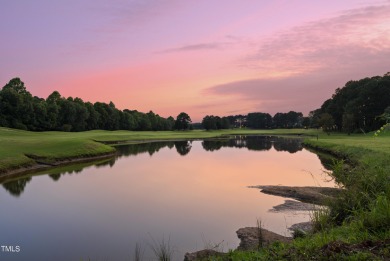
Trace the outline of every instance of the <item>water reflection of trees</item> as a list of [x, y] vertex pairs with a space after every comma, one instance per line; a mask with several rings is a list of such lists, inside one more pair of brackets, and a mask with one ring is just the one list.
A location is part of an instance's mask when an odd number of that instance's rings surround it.
[[[61, 176], [68, 174], [69, 175], [82, 173], [82, 172], [84, 169], [85, 168], [92, 165], [97, 166], [100, 164], [90, 164], [86, 163], [88, 164], [83, 164], [75, 166], [71, 166], [71, 169], [66, 170], [55, 173], [49, 174], [49, 176], [52, 180], [56, 182], [57, 181], [61, 178]], [[105, 166], [106, 165], [109, 163], [105, 162]]]
[[116, 154], [120, 157], [125, 156], [134, 156], [143, 153], [147, 153], [151, 156], [157, 152], [161, 149], [165, 147], [172, 148], [176, 146], [176, 142], [171, 141], [173, 142], [152, 142], [146, 143], [134, 144], [119, 146], [115, 147], [118, 153]]
[[30, 177], [25, 177], [27, 178], [23, 178], [16, 180], [15, 180], [8, 182], [2, 184], [5, 189], [12, 195], [18, 197], [22, 194], [28, 182], [30, 182], [32, 178]]
[[267, 151], [273, 148], [278, 151], [287, 151], [291, 153], [294, 153], [303, 149], [302, 144], [302, 140], [295, 138], [287, 138], [267, 136], [234, 136], [234, 139], [228, 139], [204, 140], [202, 143], [202, 147], [207, 151], [213, 151], [221, 149], [222, 147], [239, 148], [247, 148], [248, 150], [259, 151]]
[[182, 156], [183, 156], [187, 155], [190, 151], [192, 147], [192, 142], [188, 141], [177, 141], [173, 143], [178, 153]]
[[[147, 153], [151, 156], [163, 148], [166, 147], [172, 149], [174, 146], [180, 155], [184, 155], [188, 154], [191, 148], [191, 144], [187, 141], [181, 142], [175, 142], [158, 142], [135, 144], [123, 146], [117, 146], [116, 148], [117, 152], [116, 156], [110, 159], [93, 163], [85, 163], [74, 165], [69, 166], [71, 167], [60, 167], [62, 168], [51, 170], [56, 173], [52, 173], [48, 175], [55, 182], [59, 181], [62, 176], [67, 175], [77, 174], [82, 172], [85, 168], [93, 165], [98, 168], [103, 167], [110, 166], [110, 167], [114, 166], [116, 160], [122, 157], [135, 156], [143, 153]], [[2, 185], [12, 196], [20, 196], [23, 192], [27, 183], [32, 180], [32, 176], [20, 179], [7, 182], [6, 180]]]
[[60, 179], [61, 175], [61, 173], [56, 173], [54, 174], [49, 174], [49, 177], [53, 179], [53, 181], [58, 181]]
[[336, 163], [337, 163], [337, 159], [333, 156], [329, 154], [318, 152], [309, 149], [309, 151], [310, 151], [316, 154], [320, 161], [322, 165], [326, 170], [331, 171], [333, 170]]
[[[135, 144], [125, 145], [116, 147], [117, 153], [115, 157], [96, 163], [85, 163], [53, 170], [49, 176], [52, 180], [56, 182], [60, 180], [61, 176], [80, 173], [87, 167], [93, 165], [98, 168], [108, 166], [112, 167], [117, 159], [124, 157], [135, 156], [143, 153], [147, 153], [151, 156], [166, 147], [170, 149], [175, 148], [177, 152], [182, 156], [186, 156], [190, 153], [192, 146], [192, 141], [168, 141], [164, 142], [154, 142]], [[301, 139], [293, 138], [286, 138], [266, 136], [246, 136], [239, 135], [224, 139], [205, 140], [201, 143], [204, 150], [209, 151], [216, 151], [226, 147], [227, 148], [246, 148], [253, 151], [266, 151], [273, 148], [278, 151], [286, 151], [293, 153], [302, 150]], [[8, 182], [2, 184], [5, 189], [13, 196], [20, 196], [23, 192], [27, 183], [32, 179], [30, 177]], [[320, 158], [324, 165], [330, 165], [323, 162], [324, 160]]]
[[274, 137], [275, 139], [273, 143], [275, 150], [280, 151], [286, 151], [290, 153], [296, 153], [297, 151], [301, 151], [303, 148], [302, 144], [302, 140], [298, 138], [290, 138], [290, 139], [279, 137]]

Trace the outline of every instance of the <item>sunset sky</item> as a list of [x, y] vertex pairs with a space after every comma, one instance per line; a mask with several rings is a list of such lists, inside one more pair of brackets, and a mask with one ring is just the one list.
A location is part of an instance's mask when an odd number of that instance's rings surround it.
[[370, 76], [383, 75], [390, 70], [390, 1], [376, 0], [242, 0], [16, 0], [1, 0], [0, 15], [0, 87], [4, 86], [11, 78], [20, 77], [32, 94], [45, 98], [56, 89], [64, 96], [80, 97], [85, 101], [113, 102], [120, 109], [134, 109], [144, 112], [153, 111], [162, 116], [176, 116], [183, 111], [188, 113], [194, 121], [199, 121], [207, 114], [223, 116], [259, 111], [273, 115], [277, 112], [300, 111], [306, 114], [320, 105], [348, 81]]

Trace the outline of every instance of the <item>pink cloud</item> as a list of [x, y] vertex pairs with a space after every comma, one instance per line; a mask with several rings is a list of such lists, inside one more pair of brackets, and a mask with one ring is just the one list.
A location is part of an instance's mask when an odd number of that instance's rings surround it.
[[256, 51], [243, 59], [242, 64], [250, 67], [254, 67], [267, 72], [276, 72], [303, 73], [328, 67], [330, 63], [341, 65], [342, 57], [360, 59], [355, 55], [364, 55], [368, 52], [372, 53], [379, 52], [390, 48], [390, 5], [383, 5], [351, 10], [345, 12], [337, 17], [322, 20], [313, 22], [278, 33], [271, 38], [261, 42]]
[[334, 91], [338, 87], [342, 87], [347, 81], [375, 75], [382, 75], [390, 70], [390, 63], [388, 59], [390, 55], [390, 5], [384, 5], [351, 10], [345, 12], [338, 16], [313, 22], [278, 33], [268, 39], [260, 41], [256, 50], [239, 61], [239, 65], [257, 71], [259, 77], [243, 81], [229, 82], [208, 88], [203, 92], [208, 95], [233, 96], [237, 103], [244, 102], [252, 105], [252, 110], [258, 110], [273, 113], [280, 111], [296, 110], [306, 113], [319, 107]]

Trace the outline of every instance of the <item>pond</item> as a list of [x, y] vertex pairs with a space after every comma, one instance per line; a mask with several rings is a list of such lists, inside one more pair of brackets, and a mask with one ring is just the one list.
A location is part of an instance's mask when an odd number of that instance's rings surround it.
[[271, 212], [272, 207], [284, 203], [284, 198], [259, 193], [259, 189], [247, 188], [254, 185], [319, 186], [334, 186], [317, 155], [303, 148], [300, 139], [260, 136], [236, 136], [228, 139], [158, 142], [118, 146], [116, 158], [92, 164], [81, 164], [54, 169], [29, 177], [3, 183], [0, 190], [1, 222], [0, 245], [5, 246], [19, 246], [20, 252], [0, 252], [0, 260], [132, 260], [135, 244], [139, 244], [144, 252], [144, 260], [153, 260], [150, 245], [164, 241], [169, 243], [174, 250], [174, 260], [183, 260], [184, 253], [199, 250], [211, 245], [217, 245], [224, 251], [237, 247], [239, 243], [235, 231], [243, 227], [256, 226], [257, 218], [261, 220], [263, 227], [283, 235], [289, 235], [288, 227], [296, 223], [310, 220], [309, 212]]

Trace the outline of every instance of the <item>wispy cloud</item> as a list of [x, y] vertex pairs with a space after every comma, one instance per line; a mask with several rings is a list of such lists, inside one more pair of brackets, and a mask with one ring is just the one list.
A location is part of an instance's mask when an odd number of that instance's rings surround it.
[[231, 35], [227, 35], [216, 41], [208, 42], [198, 43], [183, 45], [178, 47], [170, 48], [157, 52], [160, 53], [170, 53], [181, 52], [191, 51], [212, 50], [219, 50], [226, 49], [230, 47], [240, 45], [238, 44], [243, 44], [244, 40], [239, 37]]
[[169, 53], [180, 52], [189, 51], [208, 50], [214, 50], [218, 49], [223, 48], [224, 44], [220, 43], [201, 43], [199, 44], [194, 44], [186, 45], [176, 48], [165, 49], [165, 50], [158, 52], [159, 53]]
[[250, 53], [239, 61], [239, 65], [257, 71], [259, 77], [245, 81], [232, 82], [211, 87], [205, 90], [205, 94], [235, 96], [236, 101], [240, 100], [252, 104], [254, 109], [273, 113], [279, 111], [295, 109], [305, 112], [318, 108], [324, 100], [332, 94], [337, 87], [342, 87], [347, 81], [373, 75], [381, 75], [390, 70], [390, 63], [388, 57], [390, 57], [390, 5], [383, 5], [345, 11], [337, 17], [316, 21], [278, 33], [272, 37], [264, 40], [260, 40], [256, 48]]
[[285, 112], [292, 110], [300, 111], [306, 113], [316, 108], [320, 105], [320, 101], [324, 101], [326, 97], [330, 97], [331, 93], [344, 82], [344, 75], [340, 74], [333, 74], [331, 79], [325, 71], [323, 74], [317, 73], [310, 75], [303, 75], [281, 78], [259, 79], [253, 79], [228, 83], [214, 86], [205, 90], [204, 93], [205, 96], [211, 95], [226, 96], [231, 98], [230, 104], [236, 105], [245, 104], [252, 106], [246, 111], [248, 112], [256, 110], [270, 113]]
[[278, 33], [272, 37], [261, 42], [254, 52], [250, 54], [240, 61], [240, 65], [258, 69], [263, 73], [274, 73], [278, 72], [287, 74], [302, 73], [318, 70], [328, 67], [329, 65], [343, 67], [351, 65], [351, 58], [354, 62], [363, 56], [367, 56], [367, 53], [374, 54], [390, 48], [390, 5], [384, 5], [380, 6], [372, 6], [359, 9], [349, 10], [336, 17], [313, 22]]

